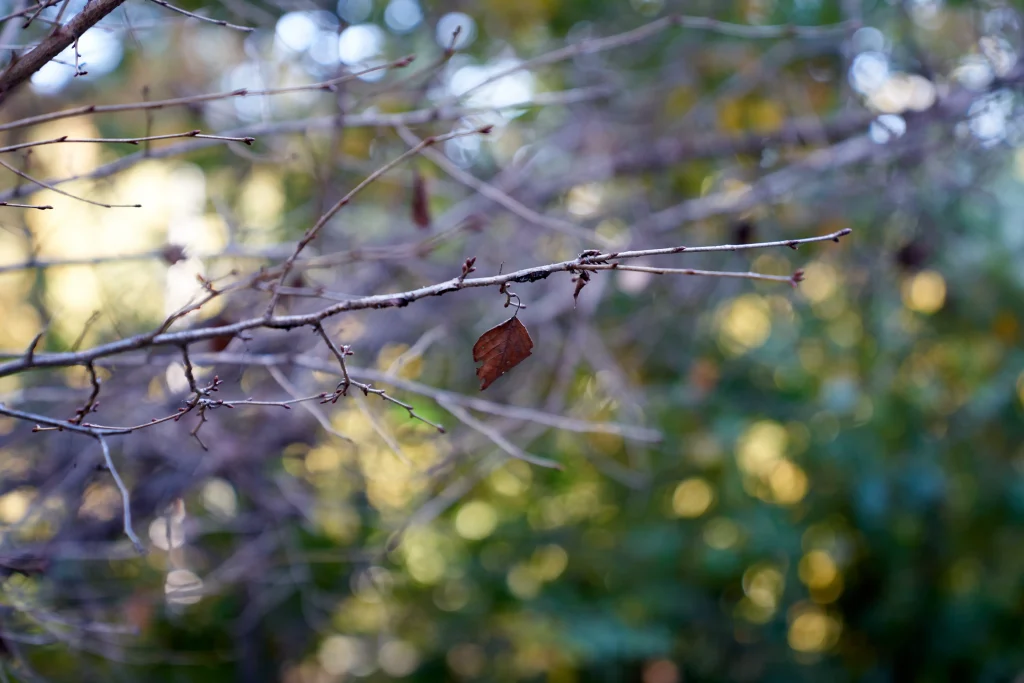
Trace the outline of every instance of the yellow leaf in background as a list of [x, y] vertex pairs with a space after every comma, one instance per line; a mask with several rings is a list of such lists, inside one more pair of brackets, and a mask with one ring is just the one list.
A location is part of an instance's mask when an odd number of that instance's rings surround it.
[[742, 15], [747, 23], [754, 24], [761, 24], [766, 22], [775, 8], [775, 0], [743, 0], [741, 3], [741, 8]]
[[28, 304], [18, 304], [8, 303], [0, 299], [0, 320], [3, 320], [3, 324], [0, 328], [0, 348], [25, 348], [42, 328], [42, 322], [35, 308]]
[[718, 126], [721, 130], [729, 132], [737, 132], [743, 130], [744, 126], [744, 106], [742, 100], [730, 99], [725, 99], [719, 104], [718, 111]]
[[941, 274], [935, 271], [923, 271], [904, 282], [901, 292], [904, 303], [911, 310], [928, 315], [935, 313], [942, 308], [945, 302], [947, 290], [945, 281]]
[[799, 564], [799, 577], [808, 587], [817, 589], [828, 588], [839, 576], [839, 572], [835, 561], [828, 552], [821, 550], [812, 550], [803, 556]]
[[422, 355], [417, 353], [407, 354], [410, 348], [407, 344], [387, 344], [378, 352], [377, 365], [378, 369], [384, 372], [391, 372], [400, 377], [413, 380], [419, 377], [423, 368], [423, 362]]
[[1016, 318], [1011, 312], [1004, 310], [997, 315], [992, 325], [992, 332], [999, 340], [1008, 345], [1016, 343], [1019, 336], [1019, 325]]
[[740, 99], [724, 99], [718, 106], [718, 125], [719, 129], [726, 132], [737, 133], [749, 131], [766, 132], [777, 130], [781, 127], [786, 119], [786, 111], [781, 103], [771, 99], [749, 97]]
[[0, 522], [7, 524], [13, 524], [19, 521], [28, 510], [30, 504], [35, 495], [34, 489], [28, 488], [21, 488], [10, 492], [0, 497]]
[[460, 536], [468, 540], [480, 540], [486, 538], [496, 529], [498, 522], [498, 516], [493, 506], [483, 501], [472, 501], [463, 505], [455, 517], [455, 529]]
[[514, 30], [533, 28], [537, 25], [547, 23], [556, 6], [556, 0], [518, 0], [511, 2], [504, 0], [486, 0], [486, 12], [505, 25]]
[[805, 91], [809, 102], [815, 113], [822, 113], [827, 111], [836, 104], [836, 100], [835, 89], [830, 82], [813, 82], [805, 82], [801, 84]]
[[753, 294], [746, 294], [720, 306], [716, 314], [716, 322], [719, 329], [719, 343], [729, 355], [738, 355], [762, 346], [771, 334], [772, 326], [769, 307], [763, 298]]
[[360, 159], [365, 159], [369, 157], [370, 147], [375, 137], [373, 130], [366, 128], [351, 128], [346, 130], [341, 139], [341, 153], [348, 156]]
[[841, 622], [819, 607], [802, 605], [791, 609], [791, 619], [787, 638], [790, 647], [799, 652], [813, 653], [825, 651], [834, 645], [840, 635], [842, 628]]
[[275, 226], [279, 219], [285, 204], [285, 198], [282, 186], [282, 179], [279, 174], [265, 169], [257, 169], [249, 177], [243, 187], [239, 196], [238, 207], [239, 216], [248, 225], [260, 228], [267, 228]]
[[673, 89], [668, 93], [665, 99], [663, 109], [664, 114], [670, 118], [677, 118], [687, 113], [693, 106], [697, 99], [696, 93], [690, 87], [682, 86]]
[[698, 477], [693, 477], [679, 483], [674, 490], [671, 501], [671, 506], [674, 516], [685, 518], [692, 518], [699, 517], [707, 511], [714, 501], [715, 495], [713, 490], [705, 479]]
[[763, 99], [751, 104], [747, 112], [747, 118], [751, 129], [760, 132], [768, 132], [778, 130], [784, 123], [786, 115], [781, 104], [773, 100]]
[[[87, 174], [102, 163], [103, 146], [94, 144], [55, 144], [36, 147], [32, 149], [32, 169], [35, 176], [44, 178], [67, 177]], [[102, 137], [89, 118], [80, 118], [64, 119], [33, 127], [26, 138], [32, 140], [48, 140], [64, 136], [71, 138], [97, 138]]]

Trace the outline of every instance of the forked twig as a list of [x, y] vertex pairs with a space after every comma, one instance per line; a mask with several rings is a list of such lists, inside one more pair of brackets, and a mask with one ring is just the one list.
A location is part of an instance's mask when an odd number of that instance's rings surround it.
[[428, 137], [415, 146], [384, 165], [372, 173], [329, 208], [305, 234], [300, 240], [291, 256], [286, 260], [281, 269], [281, 274], [275, 287], [265, 313], [265, 317], [270, 318], [273, 314], [280, 297], [280, 289], [284, 284], [296, 260], [305, 247], [315, 238], [326, 224], [361, 191], [390, 170], [430, 145], [464, 136], [490, 133], [492, 125], [470, 130], [453, 132], [445, 135]]

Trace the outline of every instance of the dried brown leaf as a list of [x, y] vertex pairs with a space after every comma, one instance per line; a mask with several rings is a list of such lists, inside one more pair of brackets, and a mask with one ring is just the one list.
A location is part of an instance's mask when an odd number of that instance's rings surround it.
[[169, 265], [174, 265], [187, 258], [185, 247], [181, 245], [170, 243], [164, 245], [160, 252], [161, 258]]
[[574, 280], [576, 286], [573, 294], [574, 304], [574, 310], [578, 302], [579, 295], [583, 289], [590, 280], [590, 274], [586, 271], [580, 271], [579, 275]]
[[431, 223], [431, 217], [429, 207], [429, 199], [425, 179], [419, 171], [415, 171], [413, 178], [412, 197], [411, 201], [412, 219], [417, 226], [422, 229], [430, 228]]
[[481, 380], [481, 391], [532, 354], [533, 343], [527, 328], [514, 316], [482, 334], [473, 347], [473, 360], [484, 364], [475, 371]]
[[756, 226], [752, 221], [744, 219], [738, 222], [733, 225], [733, 235], [732, 242], [738, 244], [749, 244], [755, 241], [756, 231]]

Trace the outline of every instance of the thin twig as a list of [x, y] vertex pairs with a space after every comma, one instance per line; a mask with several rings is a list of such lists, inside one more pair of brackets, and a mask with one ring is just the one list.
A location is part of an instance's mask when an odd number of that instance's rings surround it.
[[117, 204], [113, 205], [100, 202], [77, 196], [69, 193], [43, 181], [37, 179], [20, 170], [0, 159], [0, 165], [22, 178], [42, 187], [50, 190], [67, 197], [93, 205], [105, 208], [141, 208], [141, 204], [125, 205], [121, 205]]
[[3, 206], [15, 208], [22, 208], [42, 210], [52, 210], [54, 207], [51, 205], [38, 205], [24, 204], [9, 202], [3, 201], [5, 202], [0, 202], [0, 206]]
[[123, 511], [123, 526], [125, 534], [131, 541], [137, 552], [141, 555], [145, 555], [146, 551], [132, 527], [130, 495], [112, 459], [108, 445], [103, 435], [99, 434], [94, 436], [100, 443], [106, 465], [112, 476], [121, 494]]
[[314, 330], [323, 340], [329, 349], [338, 361], [341, 371], [343, 379], [339, 387], [340, 395], [345, 395], [351, 383], [344, 356], [352, 354], [348, 347], [339, 347], [330, 337], [320, 322], [314, 324]]
[[294, 251], [281, 268], [281, 274], [265, 312], [265, 317], [270, 318], [273, 314], [280, 297], [280, 291], [295, 261], [303, 250], [318, 234], [327, 223], [361, 191], [393, 168], [431, 145], [464, 136], [489, 133], [492, 127], [485, 126], [469, 130], [453, 132], [445, 135], [428, 137], [415, 146], [379, 168], [368, 176], [327, 210], [305, 234], [298, 243]]
[[223, 27], [250, 33], [254, 28], [232, 24], [226, 21], [214, 19], [190, 12], [181, 8], [172, 5], [164, 0], [150, 0], [154, 3], [170, 10], [198, 20], [215, 24]]
[[552, 460], [535, 456], [526, 452], [510, 442], [499, 432], [473, 417], [469, 412], [454, 403], [443, 400], [437, 401], [443, 408], [472, 429], [485, 436], [503, 451], [512, 457], [538, 466], [561, 470], [565, 468], [559, 463]]
[[88, 363], [86, 367], [90, 377], [91, 391], [89, 396], [83, 407], [76, 410], [75, 415], [69, 420], [72, 423], [81, 425], [85, 417], [95, 411], [97, 407], [97, 399], [100, 392], [101, 384], [96, 372], [95, 367], [93, 363]]
[[614, 242], [571, 222], [545, 216], [521, 203], [496, 187], [477, 178], [450, 161], [445, 155], [434, 149], [422, 146], [422, 141], [406, 127], [400, 125], [395, 128], [400, 137], [414, 149], [418, 149], [420, 154], [431, 161], [454, 179], [472, 189], [526, 221], [539, 227], [575, 237], [607, 247], [614, 247]]
[[[416, 125], [439, 121], [451, 121], [476, 114], [512, 108], [525, 109], [552, 104], [549, 97], [539, 97], [534, 101], [499, 107], [457, 107], [420, 109], [407, 112], [385, 113], [370, 111], [345, 117], [345, 128], [370, 127], [393, 127], [400, 124]], [[47, 181], [51, 186], [84, 179], [99, 179], [109, 177], [147, 159], [159, 159], [175, 157], [207, 148], [220, 142], [215, 140], [199, 140], [194, 139], [147, 152], [143, 150], [100, 166], [88, 172]], [[248, 125], [222, 134], [226, 136], [240, 136], [263, 137], [272, 135], [305, 134], [319, 130], [332, 130], [338, 126], [337, 116], [323, 116], [307, 119], [278, 121]], [[0, 191], [0, 202], [21, 197], [22, 189], [18, 187]], [[76, 116], [91, 113], [79, 110]], [[0, 131], [6, 129], [0, 124]]]
[[33, 337], [24, 355], [27, 362], [31, 363], [34, 357], [35, 351], [39, 343], [45, 335], [48, 329], [45, 327]]
[[666, 274], [747, 279], [777, 282], [794, 282], [794, 276], [773, 275], [751, 272], [740, 272], [668, 268], [662, 268], [642, 266], [623, 265], [616, 263], [609, 264], [584, 264], [578, 267], [582, 270], [596, 271], [613, 270], [620, 270], [658, 274]]
[[332, 79], [307, 85], [258, 90], [241, 89], [162, 100], [106, 105], [88, 105], [24, 118], [0, 125], [0, 132], [36, 125], [56, 120], [103, 113], [111, 113], [131, 111], [146, 111], [171, 107], [196, 105], [202, 103], [237, 97], [247, 97], [269, 96], [306, 91], [330, 91], [337, 85], [353, 80], [373, 72], [405, 67], [413, 61], [413, 56], [406, 56], [388, 63], [371, 67]]
[[[148, 260], [167, 260], [166, 247], [161, 249], [129, 254], [74, 258], [34, 259], [14, 264], [0, 265], [0, 274], [29, 269], [47, 269], [73, 266], [92, 265]], [[250, 248], [235, 246], [219, 252], [190, 255], [201, 261], [228, 259], [250, 259], [263, 260], [286, 257], [293, 247], [290, 243], [277, 246]], [[301, 261], [297, 266], [308, 267], [306, 261]], [[32, 208], [53, 208], [51, 207], [28, 207]], [[359, 253], [365, 253], [365, 249]]]
[[668, 29], [675, 27], [707, 31], [733, 37], [752, 39], [805, 38], [819, 38], [845, 34], [859, 27], [860, 22], [848, 21], [831, 25], [817, 26], [771, 25], [757, 26], [736, 24], [703, 17], [676, 15], [670, 15], [628, 31], [615, 35], [585, 40], [524, 61], [492, 75], [481, 82], [451, 98], [450, 101], [457, 101], [493, 83], [514, 73], [564, 61], [578, 56], [593, 54], [619, 48], [647, 40]]
[[411, 468], [414, 468], [414, 463], [404, 454], [400, 445], [380, 422], [369, 407], [365, 405], [365, 399], [361, 399], [357, 397], [356, 403], [357, 407], [367, 420], [371, 427], [401, 462]]
[[403, 408], [408, 412], [409, 417], [424, 423], [442, 433], [446, 431], [444, 427], [418, 414], [413, 406], [391, 396], [383, 390], [372, 387], [370, 384], [354, 381], [349, 374], [345, 360], [345, 355], [351, 355], [351, 352], [347, 346], [339, 347], [329, 336], [319, 321], [312, 324], [316, 333], [320, 336], [338, 361], [343, 379], [338, 385], [333, 394], [323, 395], [323, 402], [336, 402], [341, 396], [346, 396], [350, 387], [354, 386], [362, 391], [364, 395], [374, 394], [387, 401]]
[[200, 130], [193, 130], [189, 132], [129, 138], [72, 138], [65, 136], [48, 140], [28, 142], [4, 147], [0, 147], [0, 153], [3, 153], [47, 145], [63, 143], [115, 143], [137, 145], [141, 142], [169, 139], [188, 138], [195, 138], [236, 142], [242, 142], [250, 146], [256, 138], [248, 137], [239, 137], [202, 134]]
[[276, 382], [283, 389], [305, 409], [309, 412], [326, 432], [343, 440], [349, 443], [354, 443], [352, 439], [338, 431], [333, 426], [324, 414], [315, 406], [309, 405], [307, 401], [299, 394], [297, 387], [289, 381], [282, 371], [276, 366], [271, 365], [266, 367], [267, 371]]
[[[647, 427], [606, 422], [594, 422], [527, 408], [494, 402], [486, 399], [447, 391], [371, 369], [350, 368], [350, 378], [387, 384], [402, 390], [437, 401], [446, 400], [476, 411], [515, 420], [534, 423], [556, 429], [578, 433], [610, 434], [638, 442], [654, 443], [663, 439], [659, 431]], [[340, 375], [339, 365], [313, 357], [288, 354], [243, 354], [222, 352], [190, 354], [196, 361], [205, 365], [231, 365], [265, 367], [269, 369], [291, 365], [319, 372]], [[116, 364], [123, 366], [140, 366], [164, 362], [172, 358], [147, 354], [134, 354], [117, 358]], [[65, 423], [41, 416], [0, 407], [0, 413], [28, 421], [51, 425], [55, 429], [64, 428]], [[91, 426], [111, 433], [125, 434], [153, 424], [147, 423], [128, 428]], [[99, 360], [96, 365], [109, 366], [115, 362]], [[162, 419], [166, 421], [180, 417], [177, 413]], [[309, 398], [322, 399], [322, 395]]]
[[581, 266], [606, 263], [610, 261], [671, 254], [731, 251], [785, 247], [796, 248], [800, 245], [828, 241], [837, 242], [852, 231], [848, 228], [817, 237], [757, 243], [698, 247], [677, 247], [604, 253], [600, 252], [585, 253], [576, 259], [543, 265], [488, 277], [462, 279], [458, 277], [439, 283], [403, 292], [355, 297], [309, 313], [253, 318], [226, 325], [137, 335], [77, 352], [36, 354], [32, 363], [26, 363], [21, 352], [16, 359], [0, 364], [0, 377], [11, 375], [31, 368], [78, 366], [103, 357], [154, 346], [187, 344], [228, 335], [232, 336], [255, 328], [288, 329], [312, 326], [340, 313], [359, 310], [403, 307], [423, 298], [438, 296], [470, 288], [497, 287], [506, 284], [535, 282], [560, 272], [577, 272]]
[[94, 0], [86, 4], [81, 12], [67, 23], [51, 33], [35, 48], [25, 55], [11, 63], [0, 75], [0, 106], [12, 91], [30, 78], [35, 73], [59, 54], [99, 21], [123, 4], [127, 0]]

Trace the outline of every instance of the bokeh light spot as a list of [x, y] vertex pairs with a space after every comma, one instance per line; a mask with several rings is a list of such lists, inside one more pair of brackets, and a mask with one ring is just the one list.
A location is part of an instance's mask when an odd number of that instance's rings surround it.
[[17, 522], [25, 515], [34, 496], [34, 489], [22, 488], [8, 493], [0, 497], [0, 521], [7, 524], [12, 524]]
[[402, 34], [411, 31], [419, 25], [423, 18], [423, 13], [417, 0], [391, 0], [386, 9], [384, 15], [385, 24], [395, 33]]
[[458, 50], [468, 47], [476, 37], [476, 23], [473, 18], [462, 12], [451, 12], [441, 17], [437, 24], [436, 31], [436, 40], [439, 45], [445, 48], [452, 46], [452, 38], [456, 29], [460, 29], [459, 35], [455, 40], [454, 49]]
[[791, 648], [799, 652], [813, 653], [822, 652], [830, 648], [837, 641], [842, 625], [833, 617], [817, 606], [801, 606], [794, 610], [795, 615], [790, 623], [787, 640]]
[[362, 667], [366, 658], [365, 649], [361, 641], [355, 638], [339, 635], [333, 635], [326, 638], [321, 645], [318, 654], [319, 663], [327, 673], [336, 676], [341, 675]]
[[785, 585], [784, 577], [779, 569], [771, 565], [757, 564], [748, 568], [742, 577], [742, 584], [745, 595], [757, 606], [772, 610], [776, 609]]
[[340, 35], [338, 39], [338, 54], [341, 61], [348, 66], [363, 66], [367, 61], [379, 56], [384, 51], [385, 35], [382, 29], [372, 24], [358, 24], [346, 28]]
[[544, 581], [552, 581], [558, 578], [565, 570], [568, 564], [568, 554], [560, 545], [550, 544], [537, 549], [532, 556], [531, 565], [535, 576]]
[[466, 504], [461, 507], [455, 518], [455, 527], [458, 534], [468, 540], [480, 540], [490, 535], [497, 526], [497, 514], [493, 506], [483, 501], [474, 501]]
[[705, 542], [709, 547], [720, 550], [725, 550], [735, 545], [740, 539], [740, 530], [737, 524], [728, 518], [720, 517], [710, 520], [705, 526], [703, 532], [703, 537]]
[[787, 444], [788, 434], [784, 426], [771, 420], [762, 420], [752, 424], [741, 434], [737, 442], [737, 462], [741, 469], [750, 474], [759, 475], [768, 475], [782, 457]]
[[799, 564], [799, 578], [810, 588], [824, 588], [833, 583], [838, 575], [838, 569], [835, 562], [827, 552], [820, 550], [812, 550], [803, 557]]
[[509, 571], [506, 581], [509, 589], [515, 596], [521, 600], [530, 600], [537, 596], [541, 587], [541, 581], [534, 575], [529, 566], [522, 564], [518, 564]]
[[783, 458], [773, 469], [768, 478], [768, 482], [774, 501], [784, 505], [790, 505], [800, 502], [806, 495], [808, 488], [808, 480], [806, 474], [797, 464]]
[[717, 317], [719, 332], [719, 342], [724, 351], [735, 356], [760, 347], [767, 341], [772, 329], [769, 306], [762, 297], [752, 294], [740, 296], [719, 309]]
[[837, 291], [839, 284], [838, 272], [829, 264], [818, 261], [808, 264], [804, 269], [804, 281], [799, 289], [803, 296], [813, 303], [820, 303], [831, 297]]
[[203, 586], [203, 580], [192, 571], [184, 569], [173, 569], [167, 575], [164, 588], [167, 602], [173, 605], [189, 605], [198, 603], [201, 599], [200, 592]]
[[644, 668], [642, 676], [643, 683], [679, 683], [680, 679], [679, 670], [676, 664], [669, 660], [665, 659], [659, 659], [647, 663]]
[[401, 640], [392, 640], [381, 646], [378, 656], [378, 660], [382, 670], [391, 676], [398, 677], [408, 676], [418, 667], [420, 659], [417, 649], [409, 643]]
[[707, 511], [714, 501], [715, 496], [713, 490], [706, 480], [699, 477], [695, 477], [680, 482], [676, 487], [673, 493], [671, 503], [673, 513], [678, 517], [687, 518], [699, 517]]
[[944, 278], [936, 271], [926, 270], [915, 275], [904, 282], [902, 289], [902, 295], [904, 303], [910, 309], [923, 314], [933, 314], [942, 308], [946, 299], [947, 290]]
[[201, 497], [204, 507], [213, 515], [222, 519], [232, 519], [237, 513], [237, 497], [234, 487], [225, 479], [214, 478], [207, 481], [201, 490]]

